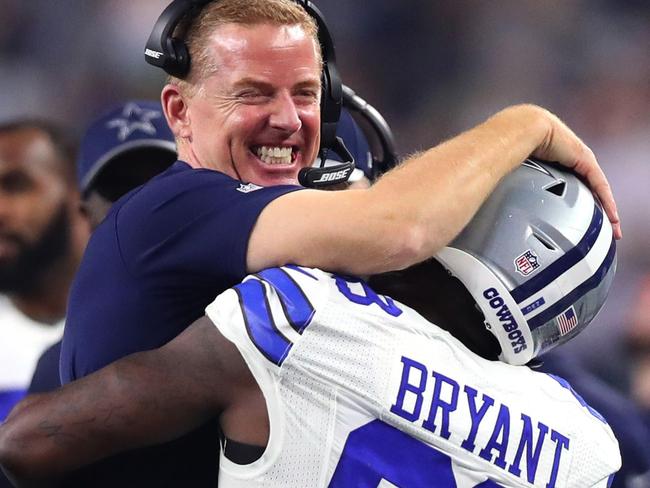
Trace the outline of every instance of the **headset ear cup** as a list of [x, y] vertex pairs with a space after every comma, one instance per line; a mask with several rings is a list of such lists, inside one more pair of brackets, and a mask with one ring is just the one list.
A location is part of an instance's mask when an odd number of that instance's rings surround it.
[[186, 45], [182, 40], [173, 38], [170, 42], [173, 54], [173, 59], [170, 59], [170, 64], [167, 71], [177, 77], [181, 78], [188, 74], [190, 66], [190, 56]]
[[326, 73], [324, 69], [321, 73], [321, 101], [320, 99], [321, 116], [325, 113], [328, 105], [329, 93], [329, 81]]
[[329, 80], [325, 68], [321, 75], [321, 98], [320, 102], [321, 118], [321, 143], [331, 144], [333, 138], [336, 133], [329, 134], [327, 129], [331, 123], [330, 116], [331, 105]]

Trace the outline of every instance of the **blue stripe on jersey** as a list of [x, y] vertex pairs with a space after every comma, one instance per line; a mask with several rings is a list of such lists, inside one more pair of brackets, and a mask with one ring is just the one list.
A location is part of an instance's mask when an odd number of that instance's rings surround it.
[[284, 266], [285, 267], [299, 272], [315, 280], [318, 280], [318, 278], [305, 269], [297, 265], [293, 264], [289, 264]]
[[281, 305], [287, 319], [292, 328], [301, 334], [311, 321], [316, 311], [308, 299], [304, 292], [288, 273], [280, 268], [271, 268], [262, 271], [256, 275], [271, 285], [276, 291], [280, 299]]
[[528, 323], [531, 330], [533, 330], [549, 321], [564, 311], [572, 304], [591, 290], [597, 287], [604, 278], [613, 263], [616, 252], [616, 244], [614, 239], [612, 239], [609, 250], [603, 262], [597, 271], [592, 276], [561, 299], [552, 306], [540, 313], [536, 316], [528, 319]]
[[251, 279], [232, 288], [237, 292], [248, 335], [253, 343], [264, 356], [276, 365], [280, 366], [291, 348], [292, 344], [276, 327], [269, 306], [264, 285], [259, 280]]
[[0, 391], [0, 421], [4, 420], [12, 409], [26, 394], [26, 389], [17, 389], [15, 390], [8, 390]]
[[512, 290], [511, 294], [517, 303], [521, 303], [531, 296], [544, 288], [577, 263], [588, 253], [596, 241], [600, 232], [603, 222], [603, 211], [596, 205], [594, 205], [594, 211], [591, 222], [586, 233], [578, 244], [557, 260], [551, 264], [537, 275], [533, 277], [518, 287]]
[[614, 473], [609, 476], [607, 484], [607, 488], [609, 488], [611, 487], [616, 476], [616, 473]]

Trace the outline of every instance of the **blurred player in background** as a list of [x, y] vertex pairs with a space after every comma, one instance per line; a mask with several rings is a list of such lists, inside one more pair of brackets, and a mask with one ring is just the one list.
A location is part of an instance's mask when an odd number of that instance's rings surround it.
[[86, 244], [89, 231], [87, 224], [79, 209], [79, 194], [74, 176], [75, 144], [70, 136], [62, 129], [47, 122], [26, 120], [0, 124], [0, 292], [4, 294], [0, 298], [0, 420], [4, 418], [11, 408], [26, 392], [38, 358], [45, 349], [59, 340], [62, 334], [69, 288]]
[[[90, 123], [83, 137], [77, 161], [77, 179], [81, 194], [81, 210], [88, 220], [92, 231], [102, 221], [113, 203], [124, 194], [142, 184], [171, 165], [176, 159], [176, 154], [174, 138], [166, 122], [159, 102], [133, 100], [118, 105], [105, 112]], [[60, 386], [59, 364], [61, 344], [59, 340], [40, 357], [29, 389], [30, 393], [50, 391]]]
[[[38, 121], [19, 121], [0, 125], [0, 289], [7, 295], [0, 298], [0, 420], [4, 418], [26, 392], [32, 393], [50, 391], [60, 386], [59, 358], [68, 291], [91, 229], [101, 221], [113, 201], [167, 167], [176, 159], [175, 143], [158, 102], [132, 101], [116, 107], [93, 122], [85, 135], [78, 155], [71, 136], [49, 123]], [[4, 476], [0, 474], [0, 486], [10, 486]], [[75, 178], [75, 159], [77, 163], [78, 184]]]
[[[615, 249], [610, 226], [588, 190], [572, 175], [530, 162], [505, 179], [468, 227], [439, 257], [458, 278], [453, 278], [432, 259], [401, 272], [374, 276], [370, 282], [295, 266], [263, 270], [218, 297], [207, 309], [208, 314], [163, 348], [130, 356], [51, 395], [32, 397], [21, 403], [0, 432], [0, 460], [23, 476], [50, 476], [120, 450], [168, 440], [219, 414], [225, 437], [219, 482], [221, 487], [349, 487], [353, 486], [466, 487], [607, 487], [620, 464], [617, 442], [603, 417], [583, 401], [564, 380], [494, 360], [498, 357], [509, 363], [522, 364], [576, 336], [591, 321], [605, 300], [615, 269]], [[508, 250], [530, 245], [538, 274], [519, 279]], [[541, 226], [553, 237], [555, 260], [548, 260], [549, 250], [527, 239], [529, 226]], [[538, 302], [536, 308], [519, 312], [515, 300]], [[416, 311], [382, 293], [388, 292], [416, 307]], [[566, 193], [555, 196], [549, 188], [564, 184]], [[517, 209], [517, 218], [503, 219]], [[553, 293], [561, 285], [567, 294]], [[451, 331], [455, 339], [433, 323]]]
[[[17, 120], [0, 124], [0, 294], [0, 398], [0, 421], [4, 419], [11, 409], [27, 391], [39, 357], [45, 349], [61, 339], [69, 288], [86, 244], [89, 230], [86, 222], [79, 210], [79, 194], [74, 176], [74, 162], [76, 155], [76, 141], [64, 129], [46, 121], [34, 120]], [[0, 486], [10, 486], [4, 476], [0, 475]], [[51, 372], [58, 375], [58, 363]]]
[[151, 178], [168, 168], [176, 159], [176, 147], [173, 135], [166, 122], [160, 103], [156, 101], [143, 101], [131, 100], [118, 105], [91, 122], [82, 140], [79, 160], [77, 164], [78, 179], [82, 193], [82, 208], [89, 217], [93, 230], [103, 220], [113, 203], [130, 191], [145, 183]]

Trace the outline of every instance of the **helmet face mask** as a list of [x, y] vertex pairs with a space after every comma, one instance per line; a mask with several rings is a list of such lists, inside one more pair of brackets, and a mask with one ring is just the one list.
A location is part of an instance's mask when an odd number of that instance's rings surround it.
[[616, 252], [611, 225], [590, 190], [571, 172], [552, 164], [528, 160], [517, 169], [505, 177], [464, 230], [435, 257], [464, 284], [485, 316], [486, 325], [499, 342], [501, 349], [500, 359], [511, 364], [524, 364], [577, 335], [596, 315], [604, 303], [616, 269]]

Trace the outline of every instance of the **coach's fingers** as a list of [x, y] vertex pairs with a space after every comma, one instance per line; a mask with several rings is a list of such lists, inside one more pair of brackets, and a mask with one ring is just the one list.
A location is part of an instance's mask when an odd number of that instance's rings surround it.
[[563, 165], [569, 167], [582, 177], [601, 202], [605, 212], [611, 222], [615, 239], [621, 239], [622, 235], [621, 225], [616, 203], [609, 183], [592, 150], [578, 138], [572, 130], [553, 114], [547, 112], [551, 124], [545, 140], [533, 154], [541, 159], [558, 162]]
[[602, 204], [606, 214], [612, 225], [614, 236], [617, 240], [622, 238], [622, 232], [621, 225], [616, 203], [609, 183], [604, 173], [590, 150], [586, 150], [592, 157], [585, 159], [578, 159], [574, 167], [575, 171], [584, 178], [589, 186], [599, 199]]

